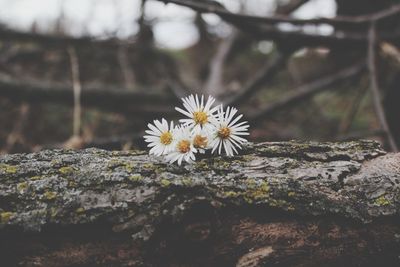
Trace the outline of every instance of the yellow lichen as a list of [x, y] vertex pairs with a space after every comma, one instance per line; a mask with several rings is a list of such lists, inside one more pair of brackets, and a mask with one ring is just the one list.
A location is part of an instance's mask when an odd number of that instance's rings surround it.
[[4, 164], [0, 164], [0, 170], [3, 171], [8, 174], [15, 174], [17, 171], [17, 167], [13, 165]]
[[57, 216], [58, 214], [58, 210], [56, 208], [52, 207], [50, 210], [50, 216], [53, 218]]
[[30, 180], [34, 181], [43, 179], [43, 177], [41, 176], [32, 176], [34, 177], [30, 177]]
[[252, 178], [250, 178], [246, 180], [247, 186], [247, 188], [243, 194], [243, 198], [246, 202], [250, 204], [256, 201], [258, 201], [262, 200], [266, 201], [272, 205], [274, 204], [275, 200], [271, 199], [270, 194], [270, 188], [267, 182], [263, 181], [259, 182]]
[[166, 179], [162, 179], [160, 182], [161, 186], [166, 187], [170, 185], [172, 183], [170, 181]]
[[27, 189], [28, 185], [28, 183], [26, 182], [20, 182], [22, 183], [18, 183], [17, 186], [17, 190], [21, 193], [22, 193]]
[[130, 180], [134, 182], [137, 182], [143, 179], [141, 175], [139, 174], [135, 174], [137, 175], [132, 175], [129, 177], [129, 181]]
[[73, 172], [75, 170], [71, 167], [61, 167], [59, 170], [60, 173], [63, 174], [68, 174]]
[[129, 173], [133, 171], [134, 167], [131, 163], [125, 163], [124, 166], [127, 172], [129, 172]]
[[44, 193], [43, 196], [46, 200], [54, 200], [56, 198], [57, 194], [56, 192], [54, 192], [48, 191]]
[[182, 184], [186, 186], [190, 186], [194, 183], [193, 182], [191, 178], [183, 178], [182, 180]]
[[294, 211], [295, 209], [295, 207], [291, 205], [287, 207], [287, 210], [290, 211]]
[[85, 209], [82, 207], [78, 208], [77, 207], [76, 212], [77, 214], [81, 214], [85, 212]]
[[196, 169], [201, 170], [208, 170], [209, 168], [208, 163], [205, 161], [198, 161], [200, 162], [196, 162]]
[[73, 188], [75, 188], [77, 185], [78, 184], [74, 181], [68, 181], [68, 187]]
[[380, 197], [376, 199], [375, 199], [374, 203], [379, 206], [386, 206], [391, 204], [389, 200], [385, 198], [387, 197], [384, 196], [382, 196]]
[[148, 169], [153, 169], [154, 168], [153, 164], [146, 163], [148, 164], [144, 164], [143, 167], [143, 168]]
[[14, 212], [1, 212], [0, 215], [0, 221], [1, 223], [5, 223], [9, 222], [9, 221], [14, 214]]
[[224, 192], [224, 195], [227, 197], [236, 197], [240, 194], [239, 193], [232, 191], [226, 191], [228, 192]]

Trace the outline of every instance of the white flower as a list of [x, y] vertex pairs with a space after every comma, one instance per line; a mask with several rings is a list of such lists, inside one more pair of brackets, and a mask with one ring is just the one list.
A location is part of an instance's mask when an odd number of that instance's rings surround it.
[[191, 95], [188, 97], [182, 98], [183, 104], [186, 110], [177, 107], [174, 109], [190, 118], [188, 119], [181, 119], [180, 121], [184, 126], [191, 127], [194, 133], [196, 133], [203, 129], [210, 130], [212, 129], [212, 125], [215, 124], [215, 117], [214, 113], [218, 110], [219, 106], [213, 108], [212, 106], [215, 101], [213, 97], [209, 96], [205, 104], [204, 103], [204, 95], [202, 95], [200, 99], [197, 95], [195, 96]]
[[154, 120], [154, 124], [149, 123], [148, 126], [149, 130], [144, 131], [148, 134], [144, 136], [146, 142], [149, 142], [148, 147], [151, 147], [149, 154], [153, 154], [159, 156], [166, 154], [174, 149], [174, 126], [172, 121], [169, 126], [166, 120], [163, 118], [161, 123], [159, 120]]
[[201, 153], [204, 154], [206, 150], [211, 148], [211, 146], [210, 146], [212, 138], [211, 131], [208, 131], [204, 129], [201, 130], [196, 132], [193, 132], [192, 134], [192, 138], [194, 147]]
[[249, 135], [248, 130], [249, 126], [246, 121], [238, 123], [238, 122], [242, 117], [244, 115], [240, 115], [235, 118], [234, 117], [237, 112], [237, 109], [232, 107], [227, 107], [226, 112], [225, 112], [220, 108], [217, 115], [217, 123], [214, 130], [213, 135], [213, 140], [211, 141], [212, 151], [213, 154], [218, 148], [218, 153], [221, 154], [221, 150], [223, 146], [225, 152], [228, 156], [232, 156], [238, 153], [237, 148], [241, 149], [241, 144], [242, 144], [248, 141], [240, 136]]
[[192, 163], [195, 159], [195, 155], [193, 154], [197, 153], [197, 149], [194, 146], [192, 140], [192, 135], [189, 127], [177, 127], [174, 133], [175, 135], [174, 150], [166, 155], [166, 160], [172, 163], [177, 161], [180, 166], [183, 160], [184, 160], [189, 163]]

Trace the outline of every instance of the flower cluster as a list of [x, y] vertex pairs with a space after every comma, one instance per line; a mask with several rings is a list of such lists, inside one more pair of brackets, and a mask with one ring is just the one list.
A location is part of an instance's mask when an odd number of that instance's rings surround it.
[[184, 109], [176, 107], [175, 109], [187, 117], [180, 120], [180, 124], [174, 126], [173, 122], [168, 123], [165, 119], [160, 120], [154, 120], [153, 124], [149, 123], [144, 138], [150, 148], [151, 148], [149, 153], [158, 156], [164, 156], [167, 161], [171, 163], [176, 162], [180, 165], [184, 161], [191, 163], [195, 160], [195, 153], [204, 153], [211, 148], [211, 153], [217, 152], [220, 154], [224, 151], [226, 155], [231, 156], [237, 153], [243, 143], [248, 141], [241, 136], [249, 135], [248, 130], [249, 126], [246, 121], [239, 122], [243, 115], [237, 115], [237, 109], [232, 107], [228, 107], [224, 110], [222, 104], [215, 106], [215, 99], [210, 95], [205, 103], [203, 94], [200, 98], [196, 95], [191, 95], [182, 99]]

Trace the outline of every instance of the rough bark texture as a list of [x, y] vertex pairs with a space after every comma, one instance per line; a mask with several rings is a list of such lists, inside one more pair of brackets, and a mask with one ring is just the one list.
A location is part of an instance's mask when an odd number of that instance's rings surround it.
[[200, 159], [193, 165], [178, 166], [166, 164], [142, 151], [114, 152], [92, 149], [78, 151], [50, 150], [32, 154], [15, 154], [0, 157], [0, 266], [247, 266], [392, 266], [400, 266], [400, 154], [386, 154], [377, 143], [370, 141], [335, 143], [286, 142], [250, 144], [240, 156], [229, 158], [217, 157]]

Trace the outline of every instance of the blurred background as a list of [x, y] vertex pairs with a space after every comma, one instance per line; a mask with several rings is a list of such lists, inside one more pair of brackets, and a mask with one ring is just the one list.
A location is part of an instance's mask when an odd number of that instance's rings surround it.
[[0, 153], [30, 152], [48, 148], [74, 148], [97, 147], [107, 149], [136, 149], [145, 148], [142, 137], [148, 123], [157, 118], [177, 119], [179, 115], [174, 109], [182, 97], [195, 93], [215, 96], [219, 102], [239, 108], [251, 125], [251, 141], [270, 141], [295, 139], [333, 141], [360, 139], [376, 139], [388, 150], [397, 151], [400, 141], [400, 1], [394, 0], [165, 0], [0, 0]]

